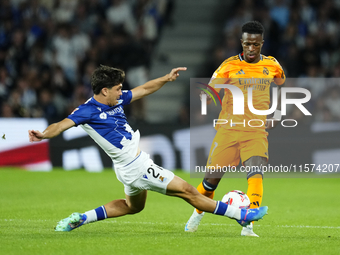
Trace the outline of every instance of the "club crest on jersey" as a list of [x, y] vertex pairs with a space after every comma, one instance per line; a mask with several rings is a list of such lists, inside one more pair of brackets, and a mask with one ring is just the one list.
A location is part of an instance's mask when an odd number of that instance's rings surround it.
[[167, 180], [167, 178], [165, 177], [160, 176], [159, 179], [159, 181], [163, 183], [163, 182]]
[[120, 104], [124, 101], [121, 99], [119, 101], [118, 99], [118, 104]]
[[107, 114], [104, 112], [103, 112], [98, 116], [102, 119], [107, 119]]
[[263, 74], [268, 75], [269, 74], [269, 70], [265, 67], [263, 69]]

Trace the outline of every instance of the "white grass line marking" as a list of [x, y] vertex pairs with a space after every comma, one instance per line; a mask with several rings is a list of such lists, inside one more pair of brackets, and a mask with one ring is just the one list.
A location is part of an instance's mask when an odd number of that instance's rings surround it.
[[[176, 225], [181, 226], [186, 224], [182, 223], [162, 222], [144, 222], [122, 221], [112, 220], [108, 220], [106, 221], [102, 221], [99, 223], [114, 224], [133, 224], [154, 225]], [[340, 226], [319, 226], [297, 225], [262, 225], [256, 224], [256, 227], [262, 226], [263, 227], [267, 227], [288, 228], [303, 228], [322, 229], [340, 229]], [[0, 222], [21, 222], [25, 221], [32, 222], [57, 222], [57, 220], [49, 219], [51, 220], [41, 220], [37, 219], [35, 220], [27, 219], [29, 220], [19, 219], [0, 219]], [[217, 226], [238, 226], [235, 222], [235, 224], [212, 223], [203, 223], [199, 225], [201, 225], [210, 226], [208, 225]]]

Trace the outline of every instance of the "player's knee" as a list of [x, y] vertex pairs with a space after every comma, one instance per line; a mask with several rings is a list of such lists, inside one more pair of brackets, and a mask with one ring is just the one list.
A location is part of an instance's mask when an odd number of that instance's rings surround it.
[[266, 158], [259, 156], [253, 156], [248, 159], [243, 163], [245, 167], [246, 166], [263, 166], [267, 165], [267, 158]]
[[134, 207], [130, 207], [129, 215], [130, 214], [135, 214], [141, 212], [145, 207], [145, 205], [140, 205], [142, 206]]
[[243, 163], [246, 168], [247, 172], [247, 179], [252, 178], [263, 178], [263, 169], [262, 167], [267, 165], [267, 159], [263, 157], [257, 156], [253, 156]]

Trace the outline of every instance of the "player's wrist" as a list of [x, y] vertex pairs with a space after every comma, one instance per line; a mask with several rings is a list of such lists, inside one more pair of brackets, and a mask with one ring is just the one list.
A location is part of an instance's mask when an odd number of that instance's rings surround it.
[[170, 73], [165, 76], [166, 78], [166, 82], [170, 82], [174, 80], [171, 73]]

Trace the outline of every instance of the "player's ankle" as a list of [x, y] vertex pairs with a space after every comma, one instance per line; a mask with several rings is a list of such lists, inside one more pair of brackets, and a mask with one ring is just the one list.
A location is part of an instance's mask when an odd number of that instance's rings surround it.
[[103, 220], [107, 218], [107, 215], [106, 210], [104, 206], [101, 206], [97, 208], [89, 211], [85, 212], [85, 214], [87, 217], [86, 221], [83, 223], [86, 224], [97, 221]]
[[214, 214], [225, 216], [226, 216], [233, 219], [240, 220], [241, 218], [241, 209], [238, 208], [227, 204], [220, 201], [217, 201], [216, 207], [213, 213]]

